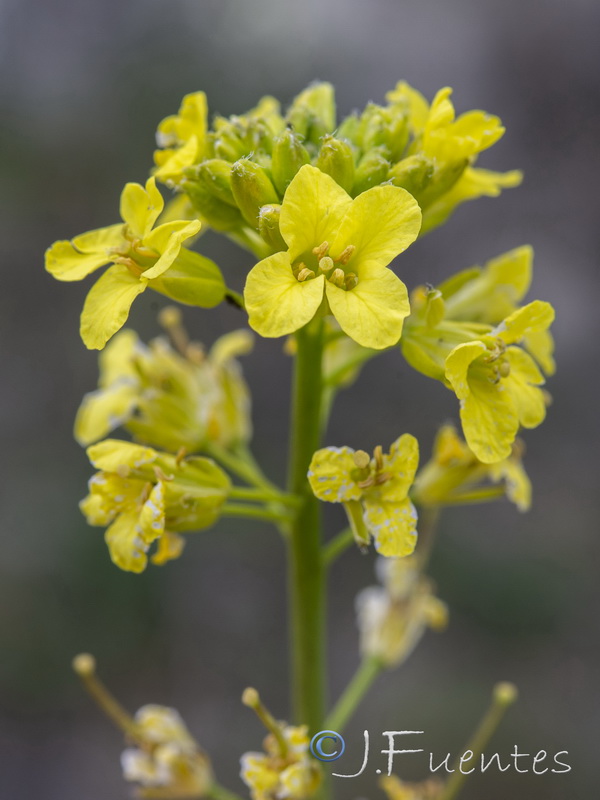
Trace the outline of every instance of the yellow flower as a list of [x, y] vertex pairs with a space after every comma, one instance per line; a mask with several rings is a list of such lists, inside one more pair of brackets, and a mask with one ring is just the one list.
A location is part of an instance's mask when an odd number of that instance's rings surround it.
[[387, 266], [394, 257], [406, 249], [417, 237], [421, 218], [419, 207], [406, 191], [390, 186], [375, 187], [352, 199], [332, 178], [310, 165], [304, 165], [288, 186], [281, 209], [280, 231], [289, 249], [271, 256], [258, 263], [249, 273], [244, 294], [250, 325], [263, 337], [277, 337], [292, 333], [307, 324], [320, 309], [333, 314], [345, 333], [364, 347], [381, 349], [395, 344], [400, 337], [404, 318], [410, 313], [406, 287]]
[[189, 733], [178, 712], [172, 708], [156, 705], [147, 705], [139, 709], [134, 718], [136, 734], [136, 746], [125, 749], [121, 758], [124, 779], [138, 784], [138, 797], [198, 798], [206, 795], [212, 786], [213, 778], [209, 760]]
[[370, 587], [361, 591], [356, 599], [356, 604], [361, 650], [364, 657], [373, 658], [388, 668], [397, 667], [409, 657], [428, 626], [435, 630], [443, 630], [447, 623], [447, 609], [444, 603], [434, 596], [431, 582], [423, 576], [415, 557], [400, 559], [379, 559], [377, 563], [377, 574], [383, 585]]
[[[235, 357], [250, 350], [253, 336], [246, 330], [234, 331], [218, 339], [206, 356], [199, 344], [186, 343], [184, 353], [177, 353], [164, 338], [154, 339], [148, 346], [142, 343], [134, 331], [124, 330], [117, 334], [101, 354], [99, 389], [85, 396], [76, 418], [75, 435], [79, 444], [88, 445], [103, 438], [116, 428], [122, 425], [140, 441], [176, 454], [182, 447], [188, 452], [197, 452], [212, 442], [226, 448], [248, 441], [251, 432], [249, 392]], [[170, 315], [177, 314], [176, 309], [170, 308]]]
[[179, 183], [183, 177], [183, 169], [199, 162], [204, 155], [207, 141], [207, 100], [204, 92], [197, 92], [184, 96], [178, 114], [166, 117], [158, 126], [156, 137], [158, 146], [163, 149], [155, 150], [154, 157], [156, 168], [153, 173], [160, 181], [171, 185]]
[[478, 340], [460, 344], [451, 351], [445, 361], [445, 377], [459, 399], [461, 422], [467, 443], [480, 461], [487, 463], [502, 461], [509, 457], [519, 427], [535, 428], [545, 419], [546, 407], [545, 397], [541, 387], [545, 381], [533, 358], [515, 344], [532, 333], [546, 330], [554, 319], [554, 310], [549, 303], [535, 301], [513, 313], [489, 334]]
[[383, 454], [381, 447], [376, 447], [373, 458], [363, 451], [355, 451], [348, 447], [321, 449], [314, 454], [309, 469], [308, 477], [311, 488], [316, 497], [325, 502], [343, 503], [358, 545], [367, 545], [372, 537], [377, 551], [385, 556], [400, 557], [410, 555], [415, 548], [417, 537], [416, 527], [417, 517], [416, 511], [408, 496], [418, 464], [418, 442], [412, 435], [404, 434], [393, 443], [388, 454]]
[[457, 433], [453, 425], [444, 425], [438, 432], [434, 445], [432, 459], [417, 473], [411, 497], [419, 506], [441, 506], [455, 504], [480, 502], [494, 499], [505, 494], [522, 512], [528, 510], [531, 503], [531, 484], [521, 461], [523, 447], [518, 438], [514, 443], [510, 456], [502, 461], [490, 464], [482, 463]]
[[304, 800], [313, 796], [321, 784], [321, 773], [316, 763], [308, 753], [309, 741], [307, 726], [288, 726], [284, 723], [278, 723], [280, 730], [278, 738], [269, 733], [264, 742], [265, 752], [247, 752], [241, 758], [241, 778], [249, 788], [252, 800], [278, 800], [283, 797], [292, 800]]
[[112, 263], [88, 293], [81, 316], [81, 337], [89, 349], [102, 349], [111, 337], [126, 321], [134, 299], [149, 287], [179, 302], [205, 307], [212, 307], [220, 303], [224, 297], [225, 287], [220, 271], [212, 261], [182, 247], [183, 242], [197, 234], [201, 226], [200, 221], [176, 220], [153, 227], [164, 206], [164, 202], [153, 177], [144, 186], [134, 183], [127, 183], [121, 195], [120, 212], [124, 222], [82, 234], [69, 241], [57, 241], [46, 251], [46, 269], [60, 281], [78, 281], [104, 265]]
[[123, 570], [141, 573], [147, 566], [149, 546], [158, 539], [158, 548], [152, 559], [153, 563], [161, 564], [180, 555], [184, 542], [177, 532], [202, 529], [211, 526], [217, 519], [230, 487], [227, 475], [209, 459], [198, 457], [180, 459], [137, 444], [108, 439], [87, 449], [87, 453], [92, 465], [100, 470], [90, 479], [88, 496], [81, 502], [80, 507], [90, 525], [107, 527], [105, 538], [113, 562]]
[[[473, 267], [456, 274], [438, 287], [444, 298], [445, 308], [444, 319], [449, 320], [467, 321], [497, 325], [505, 318], [518, 309], [519, 303], [527, 293], [531, 285], [533, 265], [533, 249], [529, 246], [523, 246], [502, 254], [489, 261], [482, 267]], [[523, 345], [534, 357], [546, 374], [551, 375], [556, 371], [553, 355], [554, 343], [549, 330], [538, 330], [529, 333], [523, 340]]]

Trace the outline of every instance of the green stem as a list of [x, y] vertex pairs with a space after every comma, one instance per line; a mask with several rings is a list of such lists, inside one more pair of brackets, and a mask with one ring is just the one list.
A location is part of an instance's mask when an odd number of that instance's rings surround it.
[[325, 728], [341, 733], [366, 693], [383, 669], [383, 666], [379, 660], [373, 657], [369, 657], [362, 660], [356, 672], [325, 722]]
[[269, 502], [278, 503], [294, 507], [298, 507], [298, 502], [296, 498], [282, 493], [275, 493], [268, 491], [252, 488], [236, 486], [232, 486], [229, 491], [228, 496], [233, 499], [237, 499], [261, 502]]
[[271, 521], [277, 524], [290, 522], [290, 517], [288, 514], [263, 507], [245, 504], [234, 504], [226, 503], [222, 506], [221, 513], [222, 516], [235, 517], [241, 517]]
[[354, 542], [354, 536], [351, 528], [349, 527], [339, 533], [324, 546], [322, 552], [322, 557], [323, 563], [326, 568], [330, 567], [333, 562]]
[[307, 481], [307, 473], [312, 456], [319, 446], [322, 393], [322, 365], [323, 343], [322, 321], [318, 319], [296, 333], [297, 349], [294, 369], [289, 472], [289, 491], [304, 500], [291, 529], [289, 555], [289, 579], [291, 630], [292, 701], [294, 718], [297, 722], [307, 724], [313, 733], [321, 729], [324, 716], [325, 692], [325, 575], [321, 555], [321, 518], [319, 502], [313, 495]]
[[[472, 752], [472, 756], [465, 767], [469, 769], [477, 761], [500, 724], [507, 710], [517, 699], [517, 691], [515, 685], [508, 683], [499, 683], [494, 688], [491, 705], [463, 753]], [[449, 779], [439, 800], [455, 800], [459, 793], [469, 773], [460, 771], [461, 760], [459, 758], [453, 766], [455, 770]]]
[[419, 512], [418, 530], [419, 534], [416, 555], [420, 571], [423, 573], [428, 565], [433, 551], [441, 510], [439, 506], [420, 507]]

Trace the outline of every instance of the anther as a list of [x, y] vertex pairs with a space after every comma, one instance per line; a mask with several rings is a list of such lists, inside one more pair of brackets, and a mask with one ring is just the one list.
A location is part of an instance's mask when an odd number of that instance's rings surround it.
[[340, 288], [344, 288], [345, 274], [342, 269], [336, 268], [331, 275], [329, 279], [332, 283]]
[[322, 244], [312, 249], [312, 253], [319, 259], [323, 258], [326, 254], [329, 248], [329, 244], [326, 240]]
[[296, 277], [299, 282], [302, 282], [315, 277], [315, 272], [307, 267], [302, 267], [304, 268], [300, 269]]
[[355, 288], [358, 283], [358, 278], [355, 273], [350, 273], [346, 275], [344, 283], [345, 283], [345, 288], [348, 290]]
[[509, 375], [511, 370], [510, 363], [507, 361], [502, 361], [498, 369], [500, 376], [505, 378]]
[[370, 457], [368, 453], [362, 450], [357, 450], [353, 455], [353, 460], [356, 466], [361, 469], [364, 469], [369, 466], [370, 462]]
[[156, 477], [158, 481], [165, 482], [169, 482], [174, 480], [176, 476], [172, 475], [168, 476], [164, 472], [159, 466], [154, 465], [153, 469]]
[[352, 256], [355, 250], [356, 249], [354, 245], [348, 245], [337, 258], [336, 262], [341, 264], [346, 265]]

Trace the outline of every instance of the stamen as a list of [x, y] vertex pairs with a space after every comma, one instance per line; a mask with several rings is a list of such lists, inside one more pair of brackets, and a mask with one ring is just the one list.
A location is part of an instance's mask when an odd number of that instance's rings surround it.
[[242, 703], [248, 707], [252, 708], [270, 733], [273, 735], [279, 747], [281, 757], [286, 758], [288, 750], [288, 744], [284, 737], [281, 725], [275, 719], [265, 706], [264, 706], [256, 689], [249, 687], [244, 690], [242, 697]]
[[319, 259], [319, 270], [324, 273], [328, 272], [334, 268], [334, 262], [332, 258], [328, 256], [325, 256]]
[[377, 470], [380, 471], [383, 467], [383, 451], [381, 445], [377, 445], [374, 450], [374, 457], [376, 464]]
[[326, 255], [329, 248], [329, 244], [326, 240], [322, 244], [312, 249], [312, 253], [319, 259]]
[[354, 245], [348, 245], [337, 258], [336, 262], [341, 264], [346, 265], [352, 256], [355, 250], [356, 249]]
[[332, 283], [340, 288], [344, 288], [345, 284], [345, 274], [342, 269], [336, 268], [331, 275], [329, 279]]
[[366, 452], [362, 450], [357, 450], [353, 455], [353, 459], [356, 466], [361, 469], [364, 469], [369, 466], [370, 462], [370, 456]]
[[158, 481], [165, 482], [170, 482], [176, 479], [174, 475], [167, 476], [164, 472], [160, 467], [155, 465], [153, 468], [156, 477]]
[[176, 464], [179, 467], [186, 457], [187, 455], [187, 451], [186, 449], [183, 445], [178, 451], [175, 458]]
[[181, 311], [175, 306], [170, 305], [163, 308], [159, 313], [158, 318], [158, 322], [168, 334], [174, 347], [181, 355], [186, 356], [189, 344], [189, 337], [183, 325]]
[[303, 267], [298, 273], [296, 277], [299, 282], [304, 282], [304, 281], [315, 277], [315, 272], [307, 267]]
[[501, 377], [507, 377], [510, 373], [511, 369], [510, 364], [508, 361], [503, 361], [499, 366], [498, 370]]

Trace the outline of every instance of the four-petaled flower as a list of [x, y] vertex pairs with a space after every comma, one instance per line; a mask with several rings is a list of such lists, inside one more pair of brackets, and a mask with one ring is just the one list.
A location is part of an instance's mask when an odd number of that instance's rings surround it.
[[381, 446], [376, 447], [372, 459], [365, 451], [344, 447], [338, 448], [330, 447], [319, 450], [314, 455], [310, 465], [308, 477], [311, 488], [316, 497], [325, 502], [343, 503], [356, 539], [360, 545], [368, 545], [372, 536], [376, 550], [384, 556], [399, 557], [410, 555], [415, 548], [417, 537], [416, 525], [417, 517], [416, 511], [408, 495], [418, 465], [419, 453], [417, 440], [409, 434], [404, 434], [393, 443], [388, 454], [383, 454]]
[[197, 220], [174, 220], [154, 227], [165, 203], [153, 177], [143, 187], [136, 183], [127, 183], [121, 195], [120, 212], [124, 222], [78, 235], [74, 239], [55, 242], [46, 252], [46, 270], [60, 281], [77, 281], [106, 264], [112, 264], [93, 286], [88, 294], [82, 311], [80, 332], [85, 345], [91, 349], [102, 349], [106, 343], [126, 322], [133, 300], [149, 286], [177, 301], [209, 308], [219, 304], [224, 297], [225, 287], [220, 271], [213, 262], [182, 247], [183, 242], [199, 233], [202, 224]]
[[113, 562], [123, 570], [140, 573], [147, 567], [149, 546], [158, 539], [158, 549], [152, 557], [153, 564], [161, 564], [180, 555], [185, 542], [177, 532], [202, 529], [212, 525], [217, 519], [230, 487], [230, 482], [226, 474], [209, 459], [201, 457], [182, 459], [140, 445], [109, 439], [88, 448], [87, 453], [92, 465], [100, 470], [89, 480], [89, 494], [79, 505], [89, 524], [107, 528], [105, 538]]
[[394, 345], [401, 337], [403, 321], [410, 311], [406, 287], [387, 265], [417, 238], [421, 222], [421, 212], [414, 198], [405, 190], [388, 185], [375, 187], [361, 194], [353, 200], [332, 178], [310, 165], [305, 165], [298, 172], [287, 188], [281, 209], [280, 231], [289, 249], [260, 261], [248, 274], [244, 294], [250, 325], [263, 337], [277, 337], [292, 333], [307, 324], [320, 311], [333, 314], [346, 334], [365, 347], [381, 349]]

